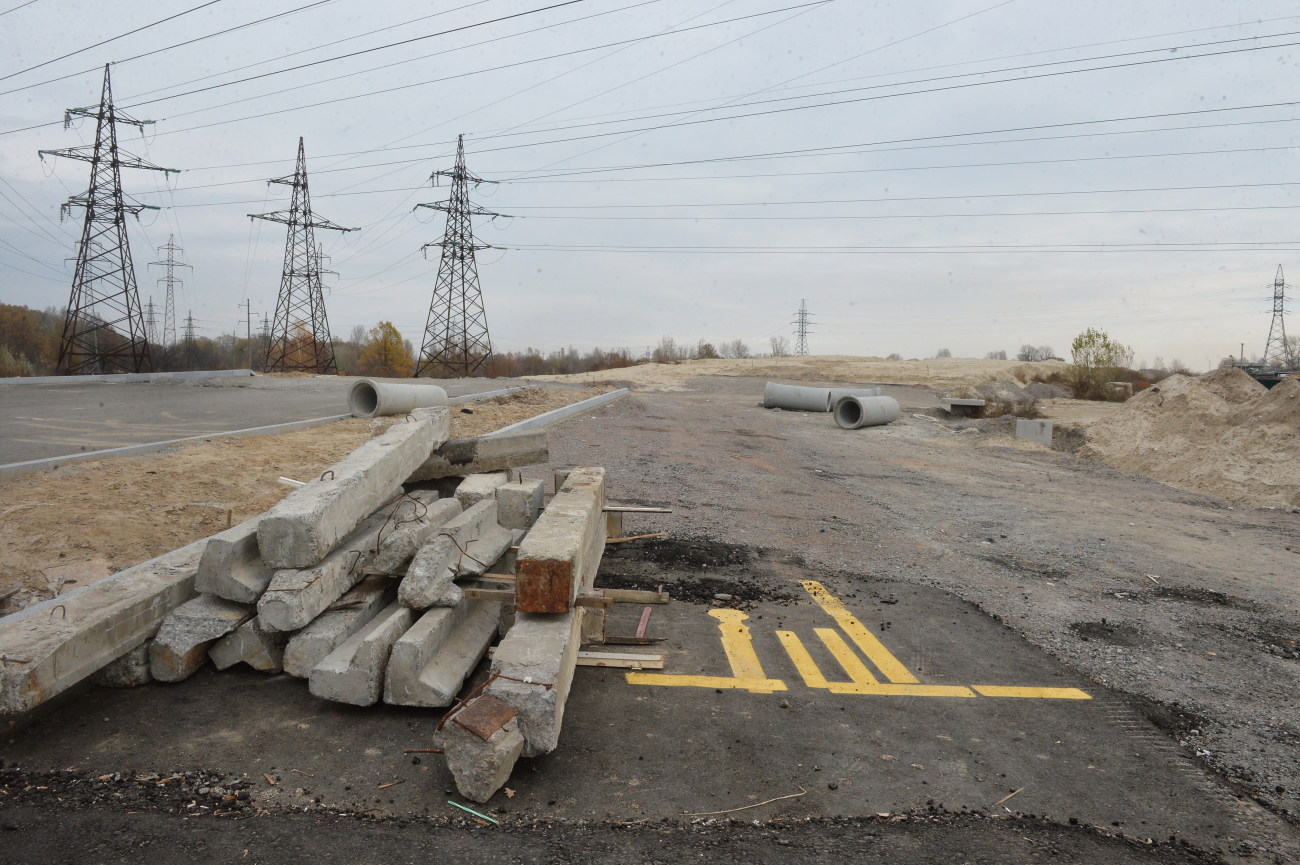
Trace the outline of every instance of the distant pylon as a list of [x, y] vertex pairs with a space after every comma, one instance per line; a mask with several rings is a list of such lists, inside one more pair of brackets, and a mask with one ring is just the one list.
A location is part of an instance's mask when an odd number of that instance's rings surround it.
[[320, 251], [314, 241], [314, 229], [319, 228], [345, 232], [357, 229], [346, 228], [312, 214], [303, 140], [300, 136], [294, 175], [275, 179], [267, 182], [292, 186], [290, 210], [248, 216], [285, 224], [287, 231], [282, 278], [267, 351], [265, 368], [267, 372], [301, 371], [332, 373], [337, 370], [323, 297], [323, 290], [320, 275]]
[[158, 344], [157, 323], [157, 319], [155, 306], [151, 295], [148, 300], [145, 306], [145, 327], [148, 343], [153, 344]]
[[467, 376], [478, 370], [493, 355], [475, 257], [476, 250], [491, 248], [489, 244], [475, 242], [471, 216], [502, 216], [470, 202], [468, 195], [469, 184], [489, 183], [466, 169], [462, 134], [459, 138], [454, 169], [436, 171], [430, 177], [436, 187], [439, 177], [451, 177], [451, 193], [448, 201], [416, 205], [445, 212], [447, 217], [443, 241], [425, 244], [422, 249], [440, 245], [442, 252], [419, 357], [414, 375]]
[[1269, 334], [1263, 354], [1262, 361], [1263, 365], [1289, 369], [1297, 366], [1297, 359], [1294, 355], [1288, 342], [1285, 329], [1285, 284], [1282, 265], [1279, 264], [1274, 283], [1273, 314]]
[[793, 323], [796, 328], [796, 340], [794, 352], [794, 356], [807, 356], [809, 352], [807, 336], [811, 332], [809, 318], [813, 314], [808, 312], [805, 300], [801, 299], [801, 304]]
[[176, 267], [190, 268], [191, 266], [176, 259], [176, 253], [183, 253], [183, 249], [175, 245], [173, 234], [166, 244], [158, 248], [158, 254], [165, 254], [165, 258], [159, 261], [149, 262], [147, 266], [161, 266], [166, 268], [165, 275], [156, 281], [165, 286], [165, 296], [163, 326], [163, 346], [170, 349], [177, 341], [177, 327], [175, 313], [175, 286], [183, 286], [184, 282], [175, 276]]
[[57, 364], [63, 374], [84, 374], [152, 371], [148, 339], [126, 229], [125, 214], [137, 215], [144, 209], [159, 209], [128, 201], [122, 193], [120, 171], [123, 167], [173, 172], [118, 150], [117, 124], [140, 127], [154, 122], [138, 120], [118, 112], [113, 105], [109, 69], [105, 64], [101, 100], [97, 106], [68, 109], [63, 117], [66, 129], [76, 117], [92, 118], [96, 120], [95, 144], [56, 150], [39, 150], [40, 155], [60, 156], [88, 162], [92, 166], [87, 193], [72, 196], [62, 208], [63, 214], [73, 207], [83, 207], [85, 215]]
[[191, 310], [187, 314], [182, 344], [182, 362], [187, 370], [194, 370], [198, 367], [197, 348], [195, 337], [195, 328]]

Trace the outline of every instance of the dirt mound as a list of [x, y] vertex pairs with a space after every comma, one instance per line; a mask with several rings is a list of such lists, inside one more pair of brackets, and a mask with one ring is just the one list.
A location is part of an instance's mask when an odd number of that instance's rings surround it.
[[1031, 382], [1023, 390], [1036, 400], [1072, 398], [1074, 394], [1072, 390], [1061, 386], [1045, 382]]
[[1130, 399], [1118, 411], [1088, 427], [1089, 441], [1078, 454], [1151, 477], [1174, 486], [1250, 507], [1300, 507], [1300, 391], [1300, 381], [1288, 380], [1269, 390], [1237, 368], [1218, 370], [1199, 377], [1173, 375]]

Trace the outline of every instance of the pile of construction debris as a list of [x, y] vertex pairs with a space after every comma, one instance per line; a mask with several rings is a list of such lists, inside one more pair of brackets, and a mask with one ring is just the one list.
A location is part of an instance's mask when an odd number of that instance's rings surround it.
[[512, 480], [509, 469], [548, 460], [545, 431], [448, 442], [448, 409], [416, 409], [258, 517], [63, 597], [12, 616], [0, 636], [0, 712], [25, 711], [93, 674], [100, 683], [120, 686], [183, 680], [211, 660], [220, 670], [239, 663], [305, 678], [313, 695], [355, 705], [449, 706], [497, 636], [489, 680], [458, 706], [443, 732], [446, 757], [462, 795], [484, 802], [504, 784], [517, 758], [554, 751], [581, 640], [601, 641], [608, 599], [591, 590], [606, 539], [604, 469], [572, 468], [544, 508], [545, 484], [539, 480]]

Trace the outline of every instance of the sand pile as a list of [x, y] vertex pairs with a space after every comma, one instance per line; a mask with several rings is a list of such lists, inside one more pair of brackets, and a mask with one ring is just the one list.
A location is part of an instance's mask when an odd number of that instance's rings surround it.
[[650, 363], [619, 369], [569, 375], [527, 377], [541, 381], [578, 382], [626, 382], [648, 391], [687, 391], [689, 378], [708, 375], [760, 377], [775, 380], [827, 383], [838, 382], [925, 385], [940, 390], [979, 385], [1006, 379], [1028, 382], [1035, 376], [1064, 371], [1067, 365], [1060, 361], [1028, 362], [962, 358], [942, 358], [895, 360], [873, 357], [831, 356], [806, 356], [739, 359], [690, 360], [669, 364]]
[[1253, 507], [1300, 507], [1300, 380], [1286, 381], [1269, 390], [1236, 368], [1215, 371], [1199, 377], [1175, 375], [1130, 398], [1120, 409], [1088, 427], [1088, 442], [1078, 453], [1186, 489], [1233, 503]]

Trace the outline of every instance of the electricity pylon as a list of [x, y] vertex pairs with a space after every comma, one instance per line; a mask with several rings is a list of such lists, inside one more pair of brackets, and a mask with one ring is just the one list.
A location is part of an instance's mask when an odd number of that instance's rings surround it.
[[100, 102], [97, 106], [67, 109], [64, 116], [65, 130], [75, 118], [93, 118], [96, 122], [94, 145], [39, 151], [40, 156], [60, 156], [90, 163], [91, 169], [87, 193], [72, 196], [60, 209], [64, 215], [73, 207], [84, 208], [84, 221], [57, 363], [58, 370], [65, 374], [85, 374], [152, 371], [152, 365], [145, 322], [139, 297], [124, 216], [156, 208], [128, 201], [122, 192], [120, 170], [125, 167], [176, 173], [118, 150], [117, 125], [124, 124], [141, 128], [154, 121], [137, 120], [114, 109], [109, 69], [106, 63]]
[[182, 362], [186, 370], [194, 370], [198, 368], [197, 347], [195, 336], [195, 327], [191, 310], [185, 319], [186, 323], [182, 340]]
[[1274, 283], [1273, 314], [1268, 337], [1262, 359], [1263, 366], [1289, 369], [1295, 367], [1298, 361], [1292, 354], [1285, 330], [1285, 293], [1286, 285], [1284, 279], [1282, 265], [1279, 264]]
[[148, 266], [161, 266], [166, 268], [165, 275], [156, 281], [166, 286], [163, 325], [163, 347], [169, 350], [177, 341], [177, 327], [175, 313], [175, 286], [185, 284], [174, 275], [177, 267], [190, 268], [191, 266], [176, 259], [176, 254], [184, 250], [174, 244], [174, 235], [169, 237], [168, 243], [158, 248], [158, 254], [165, 254], [165, 259], [148, 263]]
[[793, 323], [796, 328], [796, 340], [794, 352], [794, 356], [807, 356], [809, 352], [807, 336], [811, 332], [809, 318], [813, 314], [808, 312], [806, 305], [806, 300], [801, 300], [801, 304]]
[[491, 248], [490, 244], [477, 242], [473, 235], [471, 216], [502, 216], [470, 202], [468, 192], [469, 184], [489, 183], [466, 169], [462, 134], [459, 138], [454, 169], [434, 172], [430, 178], [436, 187], [439, 177], [449, 177], [452, 181], [450, 198], [446, 201], [415, 206], [446, 212], [447, 218], [443, 241], [425, 244], [421, 250], [440, 245], [442, 252], [419, 357], [414, 375], [467, 376], [478, 370], [492, 356], [492, 351], [475, 257], [476, 250]]
[[344, 227], [312, 214], [303, 140], [300, 136], [294, 175], [271, 180], [267, 183], [293, 186], [289, 210], [262, 214], [250, 214], [248, 217], [286, 224], [287, 231], [282, 278], [267, 352], [265, 368], [267, 372], [306, 371], [334, 374], [337, 370], [323, 297], [320, 267], [320, 251], [315, 243], [314, 230], [318, 228], [344, 232], [356, 230]]
[[148, 302], [145, 305], [145, 327], [147, 339], [150, 344], [158, 344], [157, 325], [157, 318], [156, 311], [152, 296], [149, 296]]

